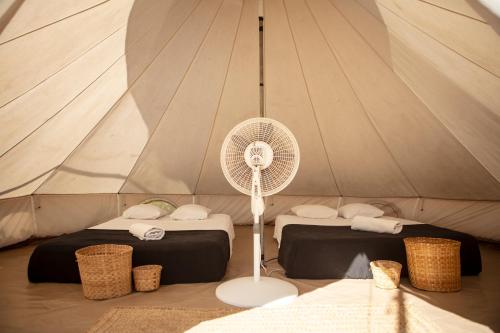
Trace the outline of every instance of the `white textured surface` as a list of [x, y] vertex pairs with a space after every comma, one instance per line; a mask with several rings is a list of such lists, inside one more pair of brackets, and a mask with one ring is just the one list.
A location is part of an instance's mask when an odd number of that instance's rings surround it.
[[216, 295], [218, 299], [225, 303], [239, 307], [273, 307], [287, 305], [293, 302], [298, 295], [298, 289], [291, 283], [278, 279], [266, 277], [261, 277], [259, 281], [255, 282], [253, 277], [242, 277], [225, 282], [219, 285], [216, 290]]

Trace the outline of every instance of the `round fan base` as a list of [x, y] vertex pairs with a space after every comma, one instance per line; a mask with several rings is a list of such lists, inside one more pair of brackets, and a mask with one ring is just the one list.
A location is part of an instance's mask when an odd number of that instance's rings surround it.
[[261, 277], [259, 281], [255, 282], [253, 277], [242, 277], [225, 282], [218, 286], [216, 290], [216, 295], [218, 299], [225, 303], [239, 307], [245, 307], [245, 308], [262, 306], [265, 307], [272, 307], [285, 305], [291, 303], [298, 295], [298, 290], [293, 284], [279, 279], [266, 277]]

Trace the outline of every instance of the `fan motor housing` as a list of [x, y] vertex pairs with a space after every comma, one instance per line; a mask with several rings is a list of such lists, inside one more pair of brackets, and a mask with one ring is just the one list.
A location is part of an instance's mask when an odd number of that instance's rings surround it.
[[261, 170], [263, 170], [270, 166], [273, 160], [273, 151], [271, 147], [268, 143], [261, 141], [255, 141], [248, 145], [245, 150], [244, 155], [245, 161], [248, 166], [252, 168], [256, 166], [260, 167]]

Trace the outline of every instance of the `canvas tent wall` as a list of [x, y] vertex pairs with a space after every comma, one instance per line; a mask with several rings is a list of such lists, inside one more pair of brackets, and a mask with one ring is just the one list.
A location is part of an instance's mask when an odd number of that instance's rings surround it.
[[299, 172], [292, 185], [279, 195], [268, 199], [267, 220], [301, 202], [327, 203], [334, 206], [345, 202], [383, 200], [395, 203], [407, 217], [467, 232], [480, 237], [500, 240], [500, 24], [492, 1], [458, 0], [407, 1], [387, 0], [272, 0], [210, 0], [158, 1], [136, 0], [64, 0], [60, 1], [6, 0], [0, 3], [0, 246], [4, 246], [35, 236], [48, 236], [74, 231], [118, 215], [125, 207], [151, 196], [167, 197], [179, 204], [196, 201], [232, 215], [236, 223], [250, 222], [248, 199], [235, 193], [225, 180], [219, 166], [219, 150], [225, 134], [239, 121], [260, 115], [259, 15], [264, 17], [263, 46], [263, 104], [265, 116], [280, 120], [294, 132], [300, 144], [302, 161]]

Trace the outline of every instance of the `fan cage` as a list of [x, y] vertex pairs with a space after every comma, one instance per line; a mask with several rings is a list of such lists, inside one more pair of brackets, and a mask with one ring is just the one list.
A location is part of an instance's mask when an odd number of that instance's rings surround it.
[[290, 130], [281, 123], [275, 120], [267, 118], [251, 118], [235, 126], [227, 135], [221, 150], [221, 167], [226, 178], [233, 187], [244, 194], [251, 195], [252, 175], [252, 170], [245, 161], [244, 154], [247, 147], [253, 142], [260, 141], [267, 143], [273, 149], [273, 160], [269, 167], [261, 171], [261, 187], [263, 196], [268, 196], [276, 193], [282, 190], [291, 182], [298, 169], [300, 157], [298, 144]]

